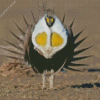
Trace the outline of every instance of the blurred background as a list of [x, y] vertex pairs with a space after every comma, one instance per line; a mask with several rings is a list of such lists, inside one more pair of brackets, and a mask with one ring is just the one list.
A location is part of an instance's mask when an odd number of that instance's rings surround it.
[[[54, 9], [56, 15], [61, 21], [65, 12], [66, 14], [64, 25], [69, 26], [74, 19], [73, 30], [74, 35], [84, 29], [84, 30], [76, 42], [80, 40], [86, 36], [88, 36], [88, 38], [75, 50], [81, 49], [85, 47], [93, 46], [92, 48], [78, 55], [78, 56], [87, 55], [93, 55], [93, 57], [85, 59], [86, 60], [79, 61], [76, 63], [84, 63], [89, 64], [89, 68], [100, 68], [100, 29], [100, 0], [0, 0], [0, 45], [8, 46], [8, 44], [2, 41], [1, 38], [3, 38], [7, 40], [16, 44], [18, 44], [18, 42], [11, 34], [7, 29], [9, 29], [13, 31], [16, 34], [20, 36], [21, 36], [21, 34], [20, 32], [14, 24], [13, 21], [17, 23], [25, 32], [26, 30], [26, 26], [23, 20], [22, 14], [23, 15], [24, 15], [28, 22], [31, 24], [35, 25], [35, 24], [32, 18], [31, 11], [34, 13], [34, 16], [37, 22], [39, 18], [39, 6], [42, 6], [42, 3], [46, 3], [46, 8]], [[2, 63], [8, 60], [9, 59], [3, 58], [5, 57], [0, 57], [0, 67]], [[0, 54], [6, 54], [7, 52], [3, 51], [5, 50], [0, 49]]]

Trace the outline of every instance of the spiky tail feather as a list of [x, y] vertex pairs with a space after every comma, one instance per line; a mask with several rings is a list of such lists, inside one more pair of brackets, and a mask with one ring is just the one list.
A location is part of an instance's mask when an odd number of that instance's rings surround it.
[[[73, 26], [73, 23], [74, 21], [71, 23], [71, 25], [67, 28], [67, 30], [69, 32], [69, 40], [68, 41], [70, 41], [71, 40], [72, 42], [71, 42], [72, 44], [69, 43], [70, 45], [68, 49], [71, 50], [72, 49], [73, 49], [72, 52], [70, 50], [68, 54], [70, 54], [69, 56], [69, 58], [67, 57], [68, 60], [67, 63], [65, 64], [64, 68], [68, 69], [73, 71], [81, 71], [81, 70], [74, 69], [69, 67], [69, 66], [75, 67], [75, 66], [88, 66], [87, 64], [76, 64], [76, 63], [72, 63], [73, 61], [78, 61], [79, 60], [85, 59], [92, 56], [83, 56], [83, 57], [77, 57], [75, 58], [74, 56], [75, 56], [89, 49], [93, 46], [88, 47], [88, 48], [81, 49], [82, 50], [74, 51], [87, 37], [84, 38], [76, 43], [75, 42], [81, 33], [83, 32], [83, 30], [76, 35], [74, 36], [73, 34], [72, 27]], [[71, 47], [71, 45], [73, 46]], [[72, 54], [72, 55], [71, 54]], [[70, 57], [71, 56], [71, 57]]]

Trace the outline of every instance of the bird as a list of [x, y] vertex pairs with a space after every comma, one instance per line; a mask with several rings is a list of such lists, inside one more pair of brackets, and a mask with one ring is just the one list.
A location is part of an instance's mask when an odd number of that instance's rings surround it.
[[76, 43], [77, 42], [75, 42], [80, 35], [83, 31], [83, 30], [74, 36], [72, 29], [72, 28], [74, 21], [68, 26], [70, 27], [65, 27], [63, 24], [65, 20], [65, 14], [63, 17], [62, 21], [57, 17], [53, 10], [49, 9], [45, 9], [47, 10], [44, 10], [44, 15], [36, 22], [35, 17], [34, 19], [34, 15], [31, 11], [33, 19], [35, 23], [35, 25], [29, 25], [25, 17], [23, 15], [23, 18], [27, 27], [27, 31], [25, 32], [14, 22], [15, 24], [22, 34], [23, 38], [18, 37], [17, 35], [10, 30], [9, 30], [10, 32], [14, 37], [18, 39], [18, 40], [22, 45], [23, 46], [15, 45], [15, 44], [3, 39], [6, 42], [15, 48], [19, 50], [19, 51], [12, 50], [4, 47], [0, 46], [0, 48], [8, 51], [13, 53], [17, 55], [19, 55], [19, 57], [17, 57], [6, 55], [0, 55], [10, 58], [15, 59], [21, 62], [19, 63], [23, 65], [29, 65], [27, 66], [32, 67], [33, 71], [37, 74], [38, 73], [42, 74], [43, 84], [42, 89], [45, 89], [46, 87], [45, 83], [46, 77], [46, 71], [51, 71], [50, 77], [49, 79], [50, 83], [50, 87], [48, 88], [52, 89], [54, 88], [53, 86], [54, 80], [54, 76], [61, 71], [65, 72], [66, 69], [74, 71], [80, 71], [82, 70], [75, 69], [69, 66], [88, 66], [85, 64], [77, 64], [72, 62], [80, 60], [87, 58], [91, 56], [75, 57], [75, 56], [85, 51], [92, 47], [91, 46], [86, 48], [80, 49], [82, 50], [75, 51], [75, 47], [76, 49], [87, 37], [84, 38]]

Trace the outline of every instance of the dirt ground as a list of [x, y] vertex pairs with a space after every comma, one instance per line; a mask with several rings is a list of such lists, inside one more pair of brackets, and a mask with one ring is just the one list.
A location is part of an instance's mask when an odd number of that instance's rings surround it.
[[[54, 90], [51, 90], [45, 89], [43, 92], [42, 87], [42, 80], [41, 75], [37, 75], [37, 77], [31, 68], [25, 68], [25, 66], [23, 66], [23, 67], [17, 64], [12, 64], [6, 63], [5, 65], [4, 63], [0, 69], [0, 100], [37, 100], [100, 100], [100, 70], [84, 69], [84, 72], [80, 72], [66, 71], [66, 73], [61, 72], [57, 75], [55, 76], [54, 85]], [[48, 89], [49, 85], [48, 81], [47, 80], [46, 85]]]
[[[23, 20], [22, 14], [23, 15], [24, 15], [30, 24], [31, 24], [35, 25], [32, 18], [31, 11], [33, 11], [36, 21], [38, 21], [39, 17], [39, 10], [38, 3], [40, 7], [42, 2], [46, 2], [47, 4], [47, 8], [53, 9], [53, 6], [57, 16], [60, 20], [62, 19], [64, 14], [66, 13], [66, 17], [65, 20], [64, 25], [68, 26], [73, 20], [74, 18], [73, 31], [74, 35], [81, 31], [83, 28], [84, 30], [76, 42], [80, 40], [86, 36], [88, 36], [88, 38], [74, 51], [76, 51], [85, 47], [93, 46], [92, 48], [77, 56], [92, 55], [92, 57], [81, 61], [77, 61], [76, 63], [82, 63], [87, 64], [90, 66], [82, 67], [74, 67], [77, 69], [81, 69], [85, 71], [83, 72], [77, 72], [66, 70], [66, 72], [65, 73], [61, 72], [56, 76], [55, 75], [54, 87], [57, 89], [51, 90], [45, 89], [47, 90], [42, 91], [41, 86], [42, 88], [42, 80], [41, 76], [36, 76], [31, 68], [26, 68], [25, 66], [15, 65], [10, 64], [5, 61], [10, 61], [4, 57], [0, 57], [0, 66], [1, 64], [0, 71], [0, 100], [53, 100], [100, 100], [100, 1], [98, 0], [45, 0], [36, 0], [38, 1], [32, 0], [10, 0], [8, 1], [0, 0], [0, 38], [3, 38], [16, 44], [18, 44], [17, 40], [13, 37], [7, 29], [7, 28], [11, 30], [20, 36], [20, 33], [14, 24], [13, 21], [17, 23], [25, 32], [26, 30], [26, 26]], [[10, 54], [10, 53], [3, 50], [0, 50], [0, 54]], [[0, 39], [0, 45], [3, 45], [8, 46], [8, 44], [7, 44]], [[48, 88], [49, 84], [47, 81], [47, 86]]]

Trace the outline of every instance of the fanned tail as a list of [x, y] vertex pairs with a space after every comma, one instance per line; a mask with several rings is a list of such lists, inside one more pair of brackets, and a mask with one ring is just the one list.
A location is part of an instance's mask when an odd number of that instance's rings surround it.
[[[82, 39], [76, 43], [75, 42], [80, 35], [83, 31], [83, 30], [76, 35], [74, 37], [72, 30], [72, 28], [74, 20], [68, 28], [68, 34], [69, 32], [68, 44], [69, 42], [68, 46], [69, 52], [68, 53], [69, 55], [67, 57], [68, 61], [67, 59], [67, 63], [66, 63], [64, 68], [68, 69], [69, 70], [76, 71], [80, 71], [82, 70], [73, 69], [75, 68], [70, 68], [70, 66], [74, 67], [77, 66], [75, 67], [84, 66], [89, 66], [86, 64], [79, 64], [73, 63], [71, 62], [76, 62], [76, 61], [85, 59], [90, 57], [92, 56], [75, 57], [73, 56], [76, 56], [81, 53], [91, 48], [92, 46], [86, 48], [80, 49], [82, 50], [75, 51], [76, 48], [82, 43], [83, 43], [84, 40], [87, 39], [88, 36]], [[62, 21], [63, 23], [64, 18]]]
[[[33, 48], [31, 39], [30, 37], [32, 32], [31, 31], [32, 28], [35, 28], [31, 25], [29, 25], [25, 17], [23, 15], [23, 19], [27, 27], [27, 32], [25, 32], [14, 22], [18, 29], [21, 33], [24, 38], [26, 38], [26, 40], [23, 40], [23, 39], [19, 37], [14, 33], [10, 30], [9, 30], [12, 35], [22, 44], [22, 47], [18, 45], [16, 45], [8, 41], [3, 39], [3, 40], [9, 44], [13, 47], [17, 49], [18, 50], [20, 51], [18, 51], [12, 50], [1, 46], [0, 48], [8, 51], [12, 53], [17, 55], [19, 57], [15, 57], [10, 55], [11, 56], [7, 55], [1, 55], [1, 56], [17, 60], [21, 61], [17, 64], [25, 65], [26, 62], [32, 66], [33, 66], [30, 59], [32, 59], [32, 55], [33, 56], [32, 54], [31, 56]], [[76, 56], [81, 53], [91, 48], [92, 46], [86, 48], [80, 49], [82, 50], [75, 51], [76, 48], [82, 43], [83, 43], [84, 40], [87, 39], [88, 36], [82, 39], [76, 43], [75, 42], [79, 36], [80, 36], [83, 31], [83, 30], [76, 35], [74, 37], [73, 33], [72, 28], [74, 21], [73, 19], [73, 22], [71, 24], [67, 29], [68, 33], [69, 33], [68, 42], [68, 52], [67, 59], [66, 63], [64, 67], [65, 68], [69, 70], [76, 71], [80, 71], [82, 70], [78, 70], [70, 67], [70, 66], [74, 67], [77, 66], [75, 67], [82, 66], [89, 66], [86, 64], [80, 64], [72, 63], [77, 61], [80, 60], [85, 59], [91, 57], [91, 56], [75, 57]], [[32, 12], [31, 13], [35, 24], [37, 23]], [[63, 24], [65, 20], [65, 13], [61, 22], [63, 23], [61, 24]], [[34, 72], [38, 73], [37, 72], [37, 71], [35, 67], [33, 67]], [[16, 63], [17, 65], [16, 61], [14, 64]], [[44, 10], [45, 12], [45, 9]]]

